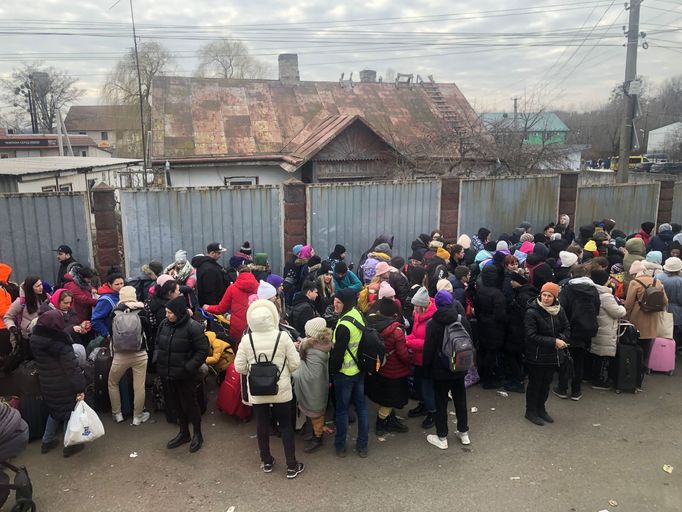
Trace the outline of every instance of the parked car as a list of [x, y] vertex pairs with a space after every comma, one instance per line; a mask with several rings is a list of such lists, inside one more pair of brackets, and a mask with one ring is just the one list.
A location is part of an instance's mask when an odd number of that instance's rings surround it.
[[682, 173], [682, 162], [667, 162], [663, 163], [653, 164], [650, 171], [652, 173], [675, 174]]
[[[639, 155], [630, 155], [629, 158], [628, 169], [633, 170], [636, 166], [650, 162], [645, 156]], [[619, 156], [613, 156], [610, 160], [610, 166], [611, 170], [618, 171], [619, 161]]]
[[635, 172], [651, 172], [651, 167], [655, 164], [652, 162], [646, 162], [638, 165], [632, 170]]

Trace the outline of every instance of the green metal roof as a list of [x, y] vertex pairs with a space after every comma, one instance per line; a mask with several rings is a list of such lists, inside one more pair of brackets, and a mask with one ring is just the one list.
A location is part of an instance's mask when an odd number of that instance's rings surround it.
[[520, 131], [524, 129], [529, 130], [548, 132], [569, 132], [570, 130], [555, 113], [550, 112], [534, 113], [517, 113], [515, 122], [513, 113], [508, 113], [499, 112], [495, 113], [484, 113], [480, 116], [482, 121], [488, 128], [495, 127], [515, 128]]

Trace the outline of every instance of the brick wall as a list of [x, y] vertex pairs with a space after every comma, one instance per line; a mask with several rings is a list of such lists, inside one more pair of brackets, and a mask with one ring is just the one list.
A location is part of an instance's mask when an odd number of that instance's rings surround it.
[[297, 180], [291, 179], [283, 184], [284, 214], [283, 222], [284, 234], [284, 245], [285, 261], [290, 258], [292, 254], [291, 249], [298, 244], [305, 244], [307, 240], [307, 208], [306, 189], [305, 184]]
[[115, 266], [124, 271], [120, 215], [117, 208], [114, 188], [101, 182], [92, 189], [92, 203], [95, 220], [95, 231], [93, 253], [97, 272], [102, 278], [106, 275], [111, 267]]
[[447, 239], [457, 239], [459, 205], [460, 187], [460, 180], [455, 178], [443, 178], [441, 186], [440, 223], [440, 233]]

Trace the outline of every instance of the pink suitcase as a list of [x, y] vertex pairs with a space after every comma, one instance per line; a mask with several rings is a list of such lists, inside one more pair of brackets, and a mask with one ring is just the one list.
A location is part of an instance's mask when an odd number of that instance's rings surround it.
[[647, 366], [649, 372], [664, 372], [673, 375], [675, 367], [676, 349], [676, 344], [674, 340], [663, 338], [656, 338], [653, 342], [651, 351]]

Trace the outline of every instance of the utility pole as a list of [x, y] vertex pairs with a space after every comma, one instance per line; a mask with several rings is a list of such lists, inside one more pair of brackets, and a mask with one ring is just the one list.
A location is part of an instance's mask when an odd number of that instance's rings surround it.
[[629, 22], [627, 34], [627, 49], [625, 75], [625, 80], [623, 86], [623, 110], [621, 126], [618, 170], [616, 178], [617, 183], [628, 183], [629, 161], [633, 131], [633, 120], [639, 91], [632, 87], [636, 79], [637, 55], [639, 40], [639, 29], [640, 7], [643, 0], [632, 0], [630, 5]]
[[142, 93], [141, 76], [138, 51], [133, 6], [133, 0], [130, 0], [131, 17], [134, 41], [135, 62], [136, 62], [138, 86], [139, 98], [140, 120], [141, 133], [142, 153], [144, 160], [146, 170], [146, 142], [144, 120], [144, 110]]

